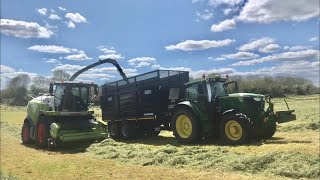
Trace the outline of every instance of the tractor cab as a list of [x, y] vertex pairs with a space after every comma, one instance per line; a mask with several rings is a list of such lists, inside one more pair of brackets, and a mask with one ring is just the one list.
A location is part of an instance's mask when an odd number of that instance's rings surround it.
[[92, 84], [70, 81], [66, 81], [64, 82], [54, 83], [50, 84], [50, 88], [49, 91], [54, 97], [54, 107], [59, 111], [67, 111], [72, 112], [87, 111], [91, 101], [97, 96], [98, 92], [98, 87], [96, 84]]

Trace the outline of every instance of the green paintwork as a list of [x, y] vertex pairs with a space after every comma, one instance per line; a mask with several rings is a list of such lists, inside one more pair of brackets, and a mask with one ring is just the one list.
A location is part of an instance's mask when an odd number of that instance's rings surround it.
[[34, 99], [30, 101], [29, 100], [27, 107], [27, 112], [30, 119], [34, 125], [37, 124], [39, 116], [45, 112], [45, 111], [49, 110], [49, 106], [48, 108], [47, 104], [42, 103], [40, 100]]
[[[224, 112], [230, 112], [241, 113], [247, 116], [253, 124], [256, 131], [263, 131], [264, 128], [268, 127], [276, 122], [281, 123], [292, 121], [296, 119], [296, 116], [293, 114], [294, 110], [283, 111], [279, 112], [274, 112], [272, 103], [269, 96], [259, 94], [249, 93], [234, 93], [223, 96], [219, 96], [217, 102], [218, 116], [216, 113], [215, 118], [221, 118]], [[206, 134], [210, 133], [210, 127], [208, 111], [208, 107], [201, 107], [201, 104], [197, 101], [193, 101], [185, 100], [177, 105], [186, 105], [190, 107], [198, 118], [200, 122], [201, 126], [202, 134]], [[209, 79], [199, 79], [186, 83], [187, 88], [194, 85], [199, 84], [206, 84], [218, 82], [222, 82], [225, 83], [227, 79], [223, 78], [218, 75], [214, 75], [213, 77], [209, 77]], [[217, 126], [213, 129], [217, 130]]]

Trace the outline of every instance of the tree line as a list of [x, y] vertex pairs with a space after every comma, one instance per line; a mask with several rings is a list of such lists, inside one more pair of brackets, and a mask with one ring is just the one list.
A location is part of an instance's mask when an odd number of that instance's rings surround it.
[[[254, 76], [248, 76], [244, 77], [240, 76], [234, 76], [229, 78], [230, 81], [238, 81], [238, 87], [239, 92], [244, 92], [260, 94], [269, 94], [273, 97], [283, 97], [289, 95], [304, 95], [320, 93], [320, 88], [315, 86], [312, 82], [308, 80], [303, 78], [293, 77], [272, 77], [268, 76], [264, 77]], [[69, 79], [70, 75], [62, 70], [54, 70], [51, 79], [43, 76], [38, 76], [31, 78], [26, 74], [21, 74], [15, 77], [10, 80], [5, 88], [1, 90], [1, 97], [0, 102], [5, 103], [11, 105], [26, 105], [29, 100], [31, 99], [28, 95], [32, 94], [37, 95], [40, 93], [48, 93], [49, 87], [50, 82], [59, 81], [64, 81]], [[231, 92], [235, 92], [235, 86], [230, 85], [227, 89]]]
[[239, 88], [239, 92], [246, 92], [260, 94], [268, 94], [272, 97], [284, 97], [288, 95], [299, 95], [320, 94], [320, 88], [316, 86], [309, 80], [303, 78], [297, 77], [273, 77], [267, 76], [263, 77], [255, 76], [248, 76], [244, 77], [240, 76], [230, 77], [230, 80], [237, 81]]
[[32, 78], [31, 79], [29, 75], [25, 74], [20, 74], [9, 81], [4, 89], [1, 89], [1, 97], [0, 102], [3, 103], [10, 105], [15, 105], [22, 106], [27, 105], [27, 103], [31, 98], [29, 97], [34, 95], [36, 96], [40, 93], [48, 93], [49, 89], [49, 86], [51, 82], [68, 80], [70, 76], [69, 74], [62, 70], [54, 70], [51, 78], [49, 78], [42, 76], [37, 76]]

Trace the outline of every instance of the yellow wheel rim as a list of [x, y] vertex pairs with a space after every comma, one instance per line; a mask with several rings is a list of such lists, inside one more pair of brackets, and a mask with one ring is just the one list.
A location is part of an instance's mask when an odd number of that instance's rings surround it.
[[192, 132], [192, 124], [190, 119], [185, 115], [181, 115], [177, 118], [176, 123], [176, 127], [177, 133], [178, 133], [180, 137], [185, 138], [187, 138], [191, 136]]
[[235, 141], [238, 140], [242, 137], [243, 133], [241, 125], [236, 121], [235, 120], [231, 120], [227, 122], [225, 126], [225, 133], [227, 137], [231, 140]]

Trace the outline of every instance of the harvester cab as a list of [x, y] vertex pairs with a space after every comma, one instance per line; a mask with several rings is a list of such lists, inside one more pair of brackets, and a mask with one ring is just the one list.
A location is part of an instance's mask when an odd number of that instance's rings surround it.
[[37, 146], [42, 148], [44, 147], [55, 148], [59, 143], [63, 143], [79, 141], [102, 139], [106, 137], [106, 132], [104, 124], [100, 124], [93, 114], [95, 113], [89, 109], [91, 102], [98, 94], [98, 85], [91, 83], [75, 82], [74, 79], [82, 73], [93, 67], [106, 63], [112, 63], [126, 82], [128, 80], [116, 60], [110, 59], [104, 59], [85, 67], [74, 74], [68, 81], [51, 83], [49, 89], [49, 94], [45, 94], [35, 98], [28, 102], [27, 111], [27, 116], [24, 120], [21, 133], [22, 144], [26, 144], [35, 142]]
[[52, 83], [50, 84], [49, 93], [53, 95], [54, 97], [54, 106], [52, 107], [54, 110], [65, 111], [74, 111], [72, 112], [81, 111], [87, 111], [89, 106], [90, 106], [91, 102], [98, 94], [98, 86], [95, 84], [88, 84], [80, 82], [66, 81], [64, 82], [56, 83]]

